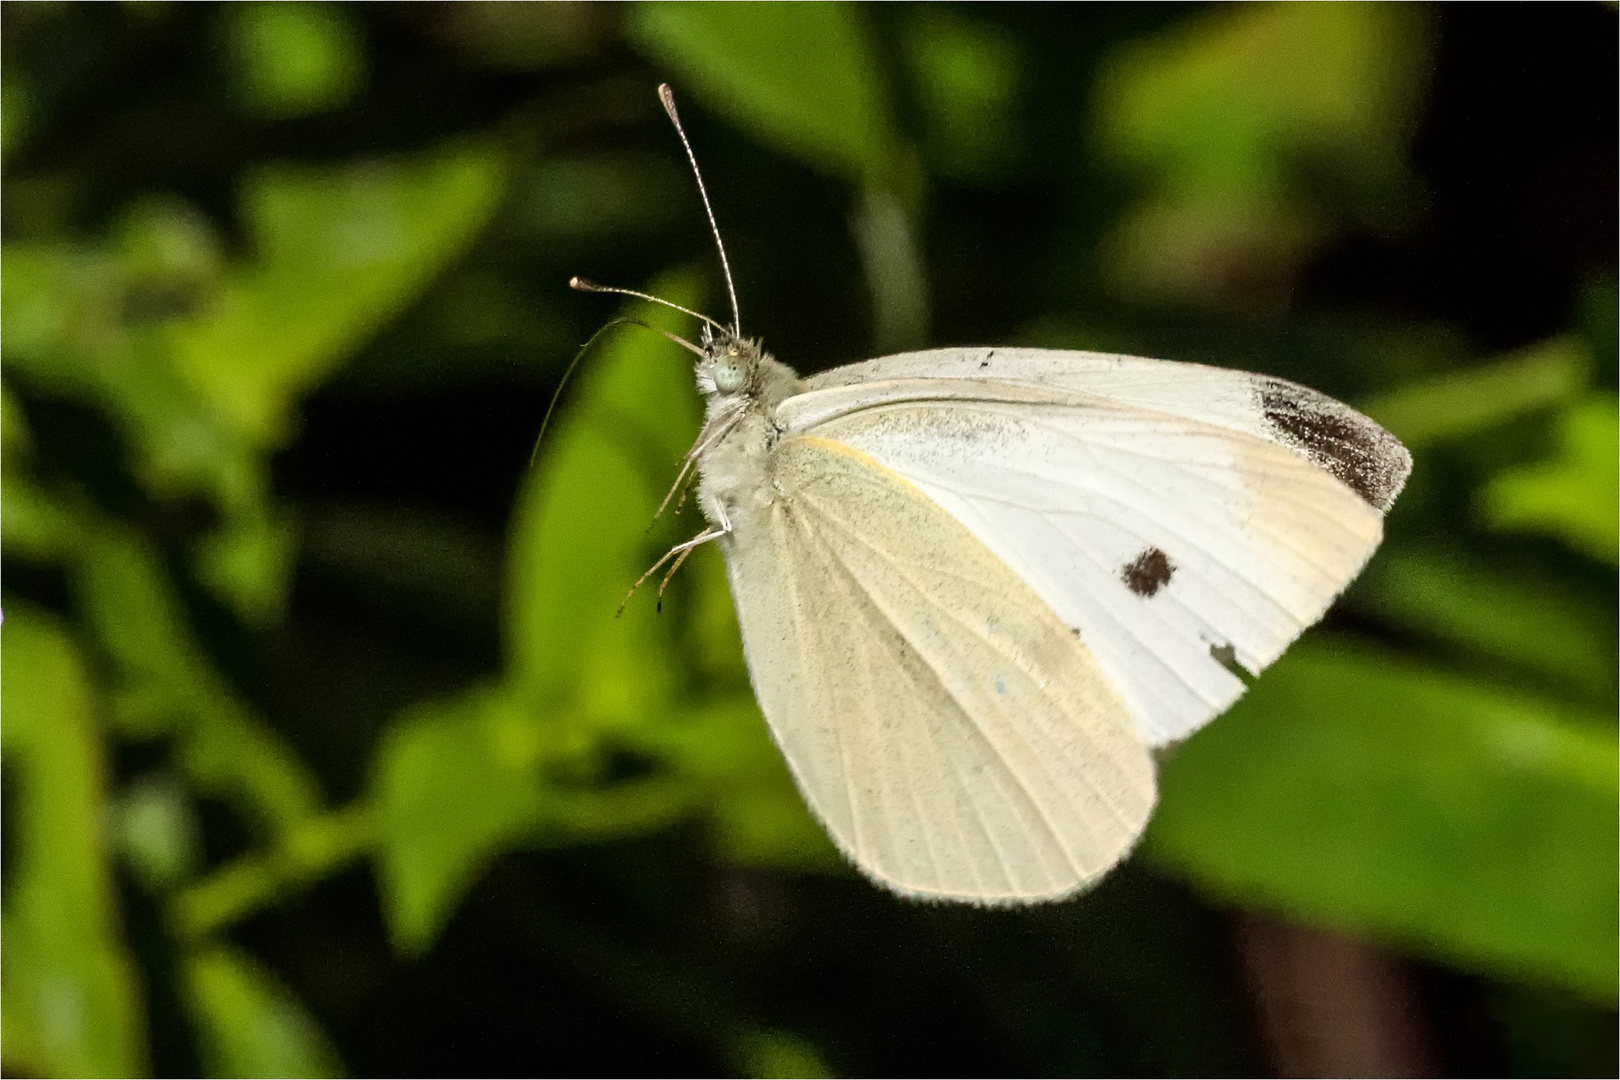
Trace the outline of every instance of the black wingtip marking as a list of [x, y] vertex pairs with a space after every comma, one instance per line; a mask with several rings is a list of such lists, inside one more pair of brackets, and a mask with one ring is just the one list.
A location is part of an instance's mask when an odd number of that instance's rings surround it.
[[1164, 552], [1156, 547], [1147, 547], [1133, 560], [1121, 568], [1121, 580], [1137, 596], [1149, 598], [1171, 581], [1176, 568]]
[[1364, 415], [1324, 395], [1281, 379], [1262, 379], [1258, 386], [1259, 403], [1265, 419], [1282, 442], [1298, 449], [1345, 484], [1376, 509], [1387, 512], [1404, 485], [1411, 466], [1410, 454], [1395, 437]]

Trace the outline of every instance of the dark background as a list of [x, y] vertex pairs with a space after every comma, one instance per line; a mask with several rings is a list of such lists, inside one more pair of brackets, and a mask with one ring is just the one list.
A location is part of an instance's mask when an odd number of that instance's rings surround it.
[[[513, 59], [456, 4], [340, 7], [363, 55], [363, 81], [338, 105], [274, 116], [241, 94], [225, 9], [211, 6], [3, 5], [6, 94], [27, 100], [6, 147], [3, 235], [9, 245], [106, 235], [129, 204], [158, 193], [201, 212], [229, 258], [251, 250], [236, 195], [246, 173], [267, 160], [327, 164], [418, 153], [469, 133], [493, 137], [520, 165], [495, 217], [470, 246], [298, 403], [296, 430], [271, 457], [273, 502], [297, 515], [300, 539], [282, 616], [246, 621], [185, 571], [183, 551], [220, 519], [207, 498], [153, 493], [105, 409], [19, 369], [7, 382], [27, 417], [34, 473], [71, 486], [161, 550], [210, 659], [310, 767], [334, 805], [365, 796], [376, 744], [402, 707], [500, 675], [503, 539], [542, 413], [572, 352], [615, 308], [565, 289], [570, 274], [638, 288], [673, 265], [714, 266], [703, 217], [652, 87], [682, 77], [623, 36], [619, 7], [532, 12], [556, 48]], [[371, 865], [352, 862], [256, 910], [226, 931], [297, 997], [353, 1075], [702, 1074], [825, 1066], [843, 1074], [1216, 1075], [1286, 1070], [1293, 1059], [1264, 1010], [1278, 980], [1350, 954], [1406, 1019], [1385, 1065], [1450, 1075], [1614, 1075], [1613, 1003], [1351, 937], [1323, 939], [1138, 859], [1079, 902], [1017, 913], [905, 904], [850, 875], [803, 873], [717, 861], [696, 821], [641, 836], [494, 856], [425, 955], [406, 958], [391, 946]], [[1609, 4], [1443, 5], [1428, 12], [1425, 86], [1405, 154], [1420, 193], [1373, 225], [1328, 229], [1293, 265], [1260, 267], [1261, 284], [1188, 301], [1114, 287], [1092, 253], [1141, 188], [1102, 152], [1090, 122], [1094, 73], [1124, 47], [1222, 13], [1199, 5], [998, 5], [965, 12], [1017, 44], [1016, 164], [986, 178], [957, 179], [929, 157], [922, 107], [900, 73], [908, 29], [899, 7], [865, 9], [900, 129], [918, 139], [928, 186], [917, 238], [933, 295], [929, 342], [1080, 345], [1031, 328], [1093, 334], [1102, 347], [1286, 373], [1354, 402], [1435, 373], [1612, 319], [1616, 236], [1616, 20]], [[873, 305], [850, 227], [851, 184], [758, 141], [694, 90], [682, 105], [728, 243], [747, 328], [803, 373], [871, 354]], [[187, 1006], [164, 898], [121, 869], [116, 894], [145, 999], [152, 1073], [195, 1076], [211, 1059]], [[570, 224], [524, 204], [532, 168], [596, 158], [632, 162], [633, 188], [598, 221]], [[1473, 550], [1549, 572], [1613, 611], [1613, 566], [1569, 556], [1553, 542], [1478, 536]], [[1436, 456], [1431, 489], [1485, 461], [1515, 461], [1548, 444], [1547, 423], [1531, 417]], [[70, 578], [49, 560], [15, 557], [8, 534], [4, 597], [76, 618]], [[252, 849], [254, 833], [226, 803], [202, 791], [192, 798], [205, 868]], [[111, 792], [168, 765], [174, 744], [108, 735]], [[1426, 341], [1427, 360], [1360, 363], [1369, 326]], [[1400, 630], [1356, 610], [1331, 616], [1339, 630], [1411, 646]], [[356, 526], [356, 511], [396, 523], [394, 561]], [[1412, 535], [1443, 534], [1459, 503], [1438, 496]], [[1615, 354], [1598, 347], [1593, 386], [1613, 389]], [[1302, 959], [1284, 976], [1264, 960], [1277, 941]], [[794, 1032], [793, 1042], [757, 1044], [759, 1032]]]

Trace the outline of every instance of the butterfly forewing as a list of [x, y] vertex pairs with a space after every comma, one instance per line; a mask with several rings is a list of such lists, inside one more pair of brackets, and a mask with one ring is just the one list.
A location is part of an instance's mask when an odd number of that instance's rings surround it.
[[[1004, 379], [987, 377], [1000, 351], [944, 350], [854, 365], [812, 380], [825, 387], [788, 400], [777, 412], [785, 427], [843, 441], [901, 474], [966, 527], [1079, 634], [1122, 697], [1146, 742], [1155, 746], [1183, 737], [1231, 704], [1244, 690], [1228, 664], [1259, 672], [1322, 613], [1368, 558], [1381, 537], [1382, 510], [1322, 461], [1329, 454], [1368, 453], [1353, 465], [1375, 478], [1405, 477], [1405, 451], [1372, 422], [1317, 394], [1243, 373], [1151, 361], [1021, 350], [1007, 356]], [[1311, 447], [1283, 441], [1292, 433], [1266, 417], [1267, 382], [1309, 395], [1290, 399], [1331, 419], [1345, 446]], [[1186, 414], [1189, 385], [1209, 398], [1200, 418]], [[956, 374], [919, 380], [911, 372], [929, 368]], [[868, 382], [846, 380], [855, 370], [881, 377]]]
[[1140, 834], [1155, 799], [1152, 764], [1121, 699], [1086, 647], [1006, 562], [922, 490], [873, 458], [833, 439], [787, 438], [772, 452], [770, 470], [777, 497], [736, 527], [757, 541], [727, 547], [727, 561], [754, 683], [767, 719], [807, 799], [841, 848], [869, 875], [907, 894], [995, 903], [1061, 896], [1094, 879], [1118, 861]]
[[[942, 395], [958, 380], [986, 380], [1083, 394], [1121, 406], [1188, 419], [1287, 445], [1339, 479], [1380, 512], [1388, 512], [1411, 469], [1410, 455], [1395, 437], [1362, 414], [1314, 390], [1281, 379], [1203, 365], [1090, 352], [1036, 349], [952, 348], [883, 357], [831, 370], [806, 380], [809, 390], [850, 388], [856, 395], [844, 398], [839, 408], [858, 408], [857, 398], [884, 395], [878, 384], [901, 379], [926, 380]], [[805, 415], [805, 427], [814, 422], [813, 413], [828, 414], [833, 397], [812, 408], [802, 397], [793, 402]]]

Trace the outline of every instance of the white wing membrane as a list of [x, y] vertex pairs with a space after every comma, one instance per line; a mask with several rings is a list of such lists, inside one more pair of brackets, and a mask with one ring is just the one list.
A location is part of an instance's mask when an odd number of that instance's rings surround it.
[[1135, 843], [1155, 799], [1152, 764], [1117, 693], [1089, 652], [1018, 574], [935, 501], [866, 455], [824, 438], [790, 438], [777, 446], [770, 465], [777, 498], [736, 525], [757, 538], [743, 548], [723, 542], [755, 685], [765, 714], [803, 793], [841, 848], [866, 872], [907, 894], [1009, 902], [1062, 896], [1103, 874]]
[[[942, 393], [952, 381], [982, 380], [1076, 393], [1124, 407], [1188, 419], [1290, 446], [1347, 484], [1380, 511], [1388, 511], [1410, 471], [1411, 458], [1399, 441], [1372, 421], [1334, 399], [1285, 380], [1203, 365], [1090, 352], [1036, 349], [966, 348], [922, 351], [874, 359], [824, 372], [805, 381], [811, 391], [850, 388], [840, 407], [849, 408], [857, 398], [882, 398], [880, 384], [900, 380], [928, 380]], [[795, 407], [819, 412], [834, 408], [832, 395], [813, 408], [803, 395], [793, 400]]]
[[1184, 737], [1230, 705], [1244, 688], [1224, 663], [1233, 659], [1255, 673], [1271, 663], [1304, 628], [1317, 620], [1368, 558], [1381, 538], [1382, 513], [1404, 480], [1410, 461], [1395, 440], [1353, 410], [1290, 383], [1195, 365], [1033, 350], [948, 350], [876, 360], [824, 374], [777, 409], [778, 424], [851, 446], [907, 478], [970, 530], [1069, 626], [1075, 628], [1131, 712], [1142, 740], [1156, 746]]

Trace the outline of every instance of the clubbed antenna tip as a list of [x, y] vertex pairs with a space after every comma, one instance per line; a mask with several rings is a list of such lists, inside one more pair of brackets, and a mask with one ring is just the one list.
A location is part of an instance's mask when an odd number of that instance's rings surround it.
[[693, 150], [679, 118], [671, 87], [666, 83], [658, 86], [658, 96], [686, 151], [700, 194], [722, 264], [733, 315], [732, 331], [741, 337], [740, 317], [734, 285], [728, 259], [701, 173]]
[[629, 296], [659, 304], [702, 320], [722, 332], [725, 328], [715, 320], [701, 313], [664, 299], [638, 290], [600, 285], [578, 276], [569, 279], [569, 286], [577, 291], [593, 293], [608, 293]]

